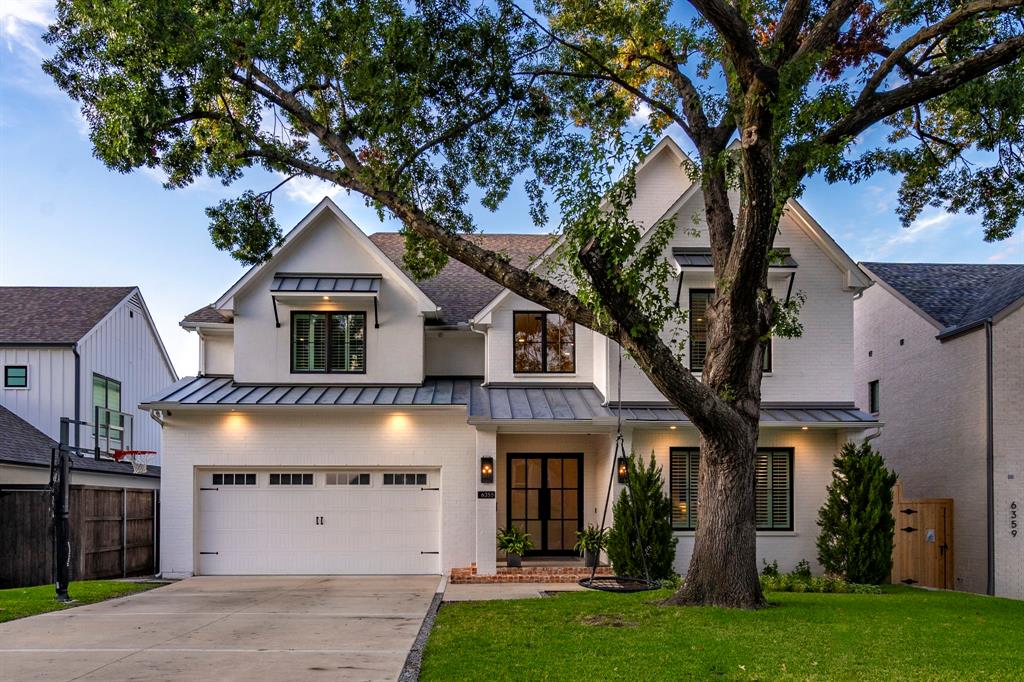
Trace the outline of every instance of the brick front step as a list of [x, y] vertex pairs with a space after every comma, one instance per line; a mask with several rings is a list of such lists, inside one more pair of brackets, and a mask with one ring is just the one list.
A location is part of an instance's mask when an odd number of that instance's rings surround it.
[[[575, 583], [580, 579], [590, 577], [592, 569], [580, 566], [561, 567], [557, 566], [526, 566], [518, 568], [498, 566], [496, 575], [478, 575], [475, 564], [469, 567], [452, 569], [449, 582], [453, 584], [521, 583]], [[613, 575], [612, 569], [606, 565], [597, 568], [597, 576], [609, 576]]]

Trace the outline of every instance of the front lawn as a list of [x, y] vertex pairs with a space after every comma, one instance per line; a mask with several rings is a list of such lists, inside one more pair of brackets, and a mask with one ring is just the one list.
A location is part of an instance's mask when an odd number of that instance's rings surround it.
[[767, 594], [772, 607], [752, 612], [707, 608], [664, 607], [655, 603], [670, 593], [664, 591], [621, 595], [587, 591], [534, 600], [446, 603], [441, 608], [426, 649], [422, 669], [423, 680], [508, 679], [646, 680], [721, 677], [745, 679], [811, 678], [834, 679], [1019, 679], [1024, 666], [1024, 602], [891, 586], [881, 595], [782, 593]]
[[17, 588], [0, 590], [0, 622], [10, 621], [19, 618], [123, 596], [157, 587], [164, 583], [146, 583], [111, 580], [97, 580], [93, 581], [71, 582], [68, 593], [76, 601], [71, 604], [65, 604], [56, 600], [53, 584], [24, 588]]

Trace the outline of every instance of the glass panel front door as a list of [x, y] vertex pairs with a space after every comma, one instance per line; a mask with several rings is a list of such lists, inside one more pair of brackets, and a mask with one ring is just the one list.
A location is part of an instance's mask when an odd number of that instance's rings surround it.
[[553, 454], [549, 455], [508, 455], [507, 521], [509, 526], [516, 526], [528, 532], [534, 544], [533, 554], [573, 554], [573, 547], [576, 541], [576, 531], [582, 529], [582, 455]]

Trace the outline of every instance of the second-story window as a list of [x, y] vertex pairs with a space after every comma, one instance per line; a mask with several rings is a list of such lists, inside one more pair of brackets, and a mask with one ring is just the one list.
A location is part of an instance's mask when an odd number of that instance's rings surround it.
[[575, 369], [575, 346], [574, 323], [555, 313], [539, 312], [514, 312], [513, 353], [514, 373], [573, 373]]
[[[689, 293], [690, 303], [689, 316], [690, 366], [691, 372], [701, 372], [703, 367], [707, 352], [707, 312], [713, 300], [714, 290], [710, 289], [691, 289]], [[764, 350], [762, 368], [764, 372], [772, 372], [772, 345], [770, 341], [764, 343]]]
[[293, 312], [291, 322], [291, 371], [295, 373], [366, 373], [366, 314], [362, 312]]

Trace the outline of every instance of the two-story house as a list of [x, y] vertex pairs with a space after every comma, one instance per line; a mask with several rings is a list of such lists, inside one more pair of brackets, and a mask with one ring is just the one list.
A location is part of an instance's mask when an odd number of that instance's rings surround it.
[[[266, 263], [251, 269], [213, 304], [187, 316], [181, 324], [199, 335], [202, 374], [184, 379], [146, 402], [163, 423], [162, 568], [165, 575], [218, 574], [444, 573], [473, 564], [481, 575], [496, 571], [495, 531], [515, 524], [529, 531], [538, 555], [571, 555], [577, 529], [599, 522], [607, 487], [617, 468], [614, 445], [620, 393], [617, 344], [509, 292], [455, 261], [428, 282], [414, 282], [402, 268], [403, 237], [387, 233], [367, 236], [327, 198], [294, 227]], [[783, 217], [776, 246], [788, 251], [769, 276], [775, 292], [804, 292], [803, 337], [773, 341], [764, 379], [764, 405], [757, 487], [759, 555], [787, 567], [815, 556], [816, 519], [840, 444], [878, 421], [853, 406], [853, 297], [871, 282], [800, 205], [792, 203]], [[646, 225], [675, 215], [680, 230], [664, 254], [674, 266], [679, 305], [690, 310], [686, 362], [699, 374], [705, 341], [702, 311], [715, 290], [706, 235], [693, 227], [703, 214], [701, 195], [683, 172], [684, 153], [668, 138], [655, 148], [638, 170], [634, 217]], [[698, 433], [626, 357], [620, 382], [626, 446], [645, 458], [653, 452], [664, 471], [680, 542], [676, 567], [685, 572], [697, 519]], [[476, 235], [482, 246], [507, 253], [515, 263], [545, 269], [553, 238], [534, 235]]]
[[862, 264], [877, 283], [855, 302], [855, 394], [864, 406], [887, 424], [877, 446], [902, 479], [904, 496], [917, 499], [952, 498], [952, 528], [955, 535], [951, 584], [957, 589], [1024, 599], [1024, 264], [927, 264], [871, 262]]
[[143, 399], [178, 378], [138, 287], [0, 287], [0, 369], [3, 373], [0, 406], [0, 484], [41, 485], [49, 480], [50, 450], [61, 437], [60, 419], [66, 417], [93, 425], [69, 428], [68, 443], [84, 449], [96, 447], [96, 413], [112, 427], [100, 426], [100, 452], [74, 458], [72, 483], [117, 487], [158, 488], [158, 471], [153, 467], [144, 475], [134, 475], [131, 464], [110, 459], [112, 449], [160, 450], [160, 427], [138, 404]]

